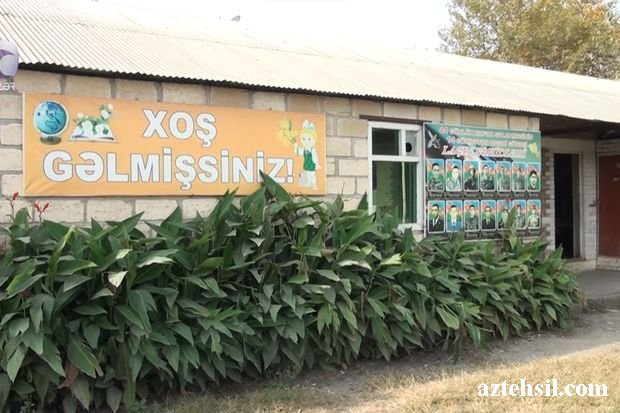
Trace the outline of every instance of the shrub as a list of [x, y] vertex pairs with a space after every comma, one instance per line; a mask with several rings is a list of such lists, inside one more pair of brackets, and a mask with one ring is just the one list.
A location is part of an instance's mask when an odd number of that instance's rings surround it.
[[104, 226], [94, 221], [85, 229], [47, 221], [31, 224], [26, 210], [19, 210], [5, 233], [9, 240], [0, 264], [0, 405], [11, 411], [25, 405], [51, 406], [67, 412], [106, 405], [113, 411], [169, 390], [200, 389], [223, 380], [241, 381], [244, 376], [256, 378], [282, 368], [299, 369], [350, 363], [360, 358], [394, 358], [418, 349], [451, 348], [457, 351], [465, 341], [481, 347], [489, 338], [520, 334], [527, 330], [566, 324], [570, 308], [579, 297], [574, 275], [565, 268], [559, 250], [548, 256], [545, 241], [523, 241], [513, 231], [501, 242], [465, 242], [461, 233], [447, 240], [430, 237], [418, 242], [410, 230], [400, 231], [394, 217], [380, 213], [369, 215], [363, 205], [358, 210], [344, 211], [341, 198], [331, 203], [294, 198], [266, 176], [264, 186], [235, 205], [235, 193], [226, 193], [209, 216], [183, 221], [178, 209], [159, 225], [150, 225], [154, 235], [149, 237], [136, 228], [140, 215]]

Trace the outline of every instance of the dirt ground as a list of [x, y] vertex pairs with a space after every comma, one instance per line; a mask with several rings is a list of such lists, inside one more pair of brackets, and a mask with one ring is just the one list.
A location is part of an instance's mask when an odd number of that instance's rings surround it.
[[588, 352], [607, 351], [614, 348], [620, 348], [620, 311], [611, 308], [605, 312], [582, 313], [577, 316], [574, 327], [568, 331], [533, 333], [521, 338], [514, 338], [507, 341], [500, 341], [492, 343], [487, 350], [465, 351], [457, 364], [453, 363], [446, 354], [440, 352], [428, 353], [418, 353], [401, 359], [388, 362], [380, 361], [364, 361], [345, 370], [325, 371], [313, 371], [301, 374], [294, 382], [292, 387], [311, 387], [331, 393], [339, 393], [346, 397], [346, 393], [359, 393], [373, 388], [378, 376], [411, 375], [423, 378], [435, 375], [457, 373], [488, 366], [518, 364], [542, 358]]

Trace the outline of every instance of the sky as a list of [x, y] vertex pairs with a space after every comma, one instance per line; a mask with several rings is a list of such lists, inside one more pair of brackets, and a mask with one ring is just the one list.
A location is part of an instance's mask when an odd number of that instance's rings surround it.
[[[196, 18], [199, 14], [206, 24], [210, 21], [229, 22], [251, 29], [311, 38], [332, 38], [336, 36], [344, 40], [355, 40], [387, 46], [435, 50], [440, 44], [437, 31], [450, 23], [445, 0], [172, 0], [134, 0], [129, 4], [174, 13], [189, 13]], [[238, 22], [230, 21], [236, 16], [241, 16]]]

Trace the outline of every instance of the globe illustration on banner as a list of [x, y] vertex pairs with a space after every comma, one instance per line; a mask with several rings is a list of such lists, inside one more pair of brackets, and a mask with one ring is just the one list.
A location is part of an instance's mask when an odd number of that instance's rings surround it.
[[41, 134], [41, 141], [50, 144], [55, 144], [61, 141], [58, 135], [67, 127], [68, 121], [68, 117], [66, 109], [59, 103], [54, 101], [43, 101], [34, 109], [34, 124]]

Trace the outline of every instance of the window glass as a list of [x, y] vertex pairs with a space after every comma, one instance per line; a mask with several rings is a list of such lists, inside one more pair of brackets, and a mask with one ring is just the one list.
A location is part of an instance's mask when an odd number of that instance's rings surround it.
[[372, 155], [399, 155], [399, 130], [383, 129], [373, 129], [372, 134]]
[[405, 130], [405, 153], [402, 155], [409, 156], [418, 156], [419, 152], [418, 132], [413, 130]]
[[417, 167], [418, 163], [412, 162], [373, 161], [372, 165], [373, 191], [373, 203], [376, 209], [388, 212], [398, 217], [401, 223], [417, 223]]

